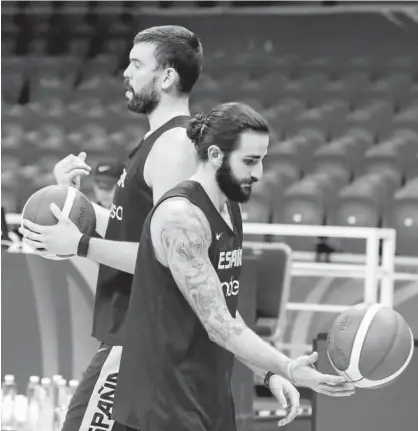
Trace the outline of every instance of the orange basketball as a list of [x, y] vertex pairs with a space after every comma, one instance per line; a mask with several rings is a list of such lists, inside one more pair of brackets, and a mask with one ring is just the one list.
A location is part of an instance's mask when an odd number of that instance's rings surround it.
[[[43, 226], [49, 226], [57, 224], [57, 220], [50, 209], [50, 204], [55, 203], [62, 212], [66, 216], [74, 223], [83, 234], [92, 235], [96, 228], [96, 218], [93, 206], [89, 199], [82, 193], [76, 189], [71, 187], [59, 185], [52, 185], [43, 188], [34, 193], [28, 200], [25, 205], [22, 212], [22, 218]], [[69, 256], [60, 256], [63, 257], [71, 257]]]
[[336, 318], [329, 332], [327, 348], [329, 359], [335, 370], [341, 375], [354, 382], [357, 387], [366, 388], [380, 387], [389, 384], [399, 377], [408, 365], [412, 357], [414, 348], [414, 341], [412, 332], [408, 325], [400, 314], [391, 308], [380, 304], [370, 304], [362, 303], [347, 309]]

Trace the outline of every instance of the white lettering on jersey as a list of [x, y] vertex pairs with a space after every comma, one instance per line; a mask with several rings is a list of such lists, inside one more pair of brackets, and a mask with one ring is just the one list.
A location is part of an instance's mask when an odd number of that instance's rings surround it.
[[219, 256], [218, 269], [228, 269], [242, 266], [242, 249], [238, 249], [234, 250], [225, 252], [220, 252]]
[[109, 217], [113, 219], [115, 218], [120, 221], [122, 220], [123, 216], [123, 207], [121, 206], [117, 206], [114, 204], [112, 204], [110, 212]]
[[117, 185], [122, 188], [124, 188], [125, 184], [125, 179], [127, 174], [126, 169], [127, 168], [124, 168], [122, 173], [118, 181], [117, 180]]
[[233, 296], [238, 295], [239, 291], [240, 283], [232, 277], [231, 278], [229, 282], [223, 282], [221, 285], [225, 293], [225, 296], [230, 297], [228, 296]]

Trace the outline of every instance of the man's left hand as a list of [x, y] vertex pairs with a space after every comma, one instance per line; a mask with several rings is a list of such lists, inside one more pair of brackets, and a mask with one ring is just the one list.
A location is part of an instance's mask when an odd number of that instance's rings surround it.
[[314, 365], [318, 358], [318, 353], [315, 352], [310, 355], [302, 356], [292, 361], [288, 369], [291, 381], [297, 386], [306, 387], [310, 388], [318, 393], [334, 397], [341, 397], [353, 395], [355, 391], [354, 383], [348, 381], [344, 377], [319, 373], [315, 368]]
[[48, 255], [76, 255], [80, 239], [82, 234], [76, 226], [68, 217], [64, 216], [59, 208], [54, 204], [50, 204], [51, 211], [58, 221], [57, 225], [49, 226], [42, 226], [34, 223], [28, 220], [22, 220], [22, 225], [19, 230], [23, 237], [23, 242], [25, 243], [36, 252], [45, 249], [38, 254], [42, 255], [45, 251]]

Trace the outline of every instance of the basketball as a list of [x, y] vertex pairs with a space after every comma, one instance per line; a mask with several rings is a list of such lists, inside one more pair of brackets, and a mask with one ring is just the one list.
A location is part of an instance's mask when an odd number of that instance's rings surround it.
[[[75, 188], [61, 185], [52, 185], [43, 188], [34, 193], [28, 200], [25, 205], [22, 212], [22, 218], [43, 226], [49, 226], [57, 224], [57, 220], [50, 209], [50, 204], [55, 203], [65, 216], [71, 220], [83, 234], [92, 235], [96, 228], [96, 218], [93, 206], [88, 198], [82, 193]], [[59, 256], [62, 257], [72, 257], [70, 256]]]
[[336, 372], [354, 382], [355, 386], [362, 388], [375, 388], [389, 384], [399, 377], [406, 368], [411, 360], [413, 354], [414, 342], [412, 331], [401, 315], [391, 308], [380, 304], [370, 304], [362, 303], [349, 308], [338, 316], [334, 321], [328, 334], [327, 351], [329, 359]]

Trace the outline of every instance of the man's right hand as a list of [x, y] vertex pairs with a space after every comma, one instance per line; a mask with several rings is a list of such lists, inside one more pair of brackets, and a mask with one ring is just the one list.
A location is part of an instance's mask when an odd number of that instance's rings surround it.
[[70, 186], [79, 189], [80, 187], [80, 176], [85, 175], [90, 175], [91, 167], [85, 163], [86, 156], [86, 152], [82, 152], [77, 156], [71, 154], [60, 161], [56, 164], [53, 171], [57, 184]]

